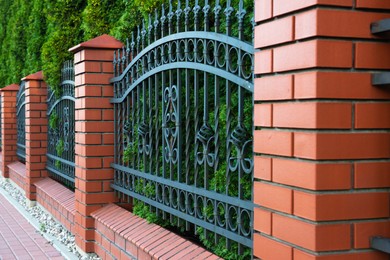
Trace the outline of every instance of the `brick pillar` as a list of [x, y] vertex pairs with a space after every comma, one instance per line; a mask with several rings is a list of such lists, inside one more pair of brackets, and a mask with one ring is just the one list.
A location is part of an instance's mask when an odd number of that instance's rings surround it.
[[255, 71], [256, 75], [254, 95], [255, 105], [254, 120], [256, 128], [254, 135], [255, 166], [254, 199], [256, 206], [254, 216], [254, 256], [263, 259], [388, 259], [388, 256], [370, 249], [369, 240], [372, 235], [390, 236], [389, 205], [390, 169], [390, 89], [380, 89], [371, 85], [371, 73], [376, 70], [390, 69], [390, 44], [370, 34], [370, 23], [390, 16], [390, 6], [387, 1], [341, 0], [306, 1], [276, 0], [256, 0], [255, 17], [257, 24], [255, 31]]
[[76, 105], [75, 124], [76, 134], [75, 139], [76, 145], [75, 150], [76, 156], [75, 183], [76, 211], [75, 220], [76, 244], [85, 252], [94, 252], [94, 221], [90, 214], [105, 204], [116, 201], [113, 191], [110, 187], [110, 183], [113, 179], [114, 172], [110, 165], [113, 161], [114, 147], [114, 116], [113, 107], [109, 100], [113, 97], [113, 86], [108, 82], [113, 76], [113, 51], [124, 46], [120, 42], [108, 35], [104, 35], [80, 44], [69, 50], [74, 53], [75, 71], [75, 91]]
[[9, 174], [7, 165], [17, 160], [16, 152], [17, 144], [16, 146], [17, 140], [16, 111], [16, 99], [17, 93], [19, 89], [19, 85], [13, 84], [1, 89], [0, 93], [2, 98], [1, 107], [1, 122], [2, 148], [1, 159], [2, 163], [1, 166], [2, 176], [9, 179]]
[[36, 201], [36, 188], [34, 185], [35, 182], [47, 176], [46, 165], [47, 137], [47, 102], [46, 104], [47, 96], [47, 86], [43, 79], [42, 71], [29, 75], [22, 79], [25, 81], [26, 113], [26, 178], [26, 197], [31, 201]]

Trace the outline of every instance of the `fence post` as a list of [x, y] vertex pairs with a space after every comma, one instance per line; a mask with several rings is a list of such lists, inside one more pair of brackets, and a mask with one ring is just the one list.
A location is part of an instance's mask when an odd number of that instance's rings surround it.
[[369, 32], [371, 23], [389, 16], [390, 6], [387, 1], [293, 1], [257, 0], [255, 11], [255, 48], [260, 49], [255, 54], [255, 69], [256, 76], [254, 90], [255, 110], [254, 119], [255, 124], [254, 139], [255, 164], [254, 201], [257, 206], [254, 212], [254, 256], [263, 259], [388, 259], [387, 255], [370, 250], [370, 236], [390, 236], [389, 207], [390, 167], [390, 138], [389, 107], [390, 90], [371, 86], [371, 71], [390, 70], [390, 44], [379, 40]]
[[109, 100], [113, 97], [113, 86], [108, 82], [113, 76], [113, 50], [122, 47], [122, 43], [107, 35], [103, 35], [78, 45], [68, 50], [74, 53], [75, 71], [75, 164], [75, 193], [76, 205], [75, 226], [76, 244], [83, 252], [94, 252], [94, 222], [91, 213], [108, 203], [115, 202], [116, 198], [114, 193], [110, 186], [114, 172], [110, 165], [113, 161], [114, 147], [114, 116], [113, 107]]
[[2, 176], [9, 179], [9, 174], [7, 165], [17, 160], [16, 152], [17, 142], [17, 137], [16, 114], [16, 99], [17, 93], [19, 89], [19, 85], [13, 84], [1, 89], [1, 122], [2, 126], [1, 129], [2, 141], [1, 166]]
[[31, 201], [36, 201], [36, 188], [34, 185], [35, 182], [47, 176], [46, 165], [47, 132], [47, 116], [46, 118], [47, 108], [46, 100], [47, 94], [47, 86], [43, 79], [42, 71], [29, 75], [22, 79], [25, 83], [26, 111], [26, 176], [26, 198]]

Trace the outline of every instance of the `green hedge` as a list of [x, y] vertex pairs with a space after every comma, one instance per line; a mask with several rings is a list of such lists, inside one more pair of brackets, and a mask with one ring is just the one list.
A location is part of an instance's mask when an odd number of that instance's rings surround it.
[[21, 78], [29, 74], [42, 70], [49, 85], [55, 86], [59, 84], [60, 68], [65, 60], [73, 57], [67, 50], [72, 46], [105, 33], [109, 34], [121, 40], [125, 40], [130, 34], [131, 30], [139, 20], [143, 16], [164, 0], [136, 0], [132, 1], [124, 0], [16, 0], [12, 1], [6, 0], [0, 0], [0, 87], [19, 82]]
[[[168, 0], [16, 0], [12, 1], [6, 0], [0, 0], [0, 87], [19, 82], [23, 76], [42, 70], [50, 86], [57, 86], [60, 79], [60, 69], [64, 61], [73, 57], [68, 51], [70, 47], [105, 33], [111, 35], [124, 42], [131, 34], [132, 29], [139, 24], [141, 18], [148, 19], [148, 15], [156, 8], [160, 9], [162, 3], [168, 8]], [[176, 8], [178, 0], [173, 0], [172, 5]], [[244, 0], [246, 6], [254, 0]], [[238, 0], [233, 0], [232, 5], [236, 7]], [[185, 0], [181, 0], [182, 6], [185, 4]], [[192, 7], [195, 0], [190, 0]], [[226, 1], [220, 0], [222, 6]]]

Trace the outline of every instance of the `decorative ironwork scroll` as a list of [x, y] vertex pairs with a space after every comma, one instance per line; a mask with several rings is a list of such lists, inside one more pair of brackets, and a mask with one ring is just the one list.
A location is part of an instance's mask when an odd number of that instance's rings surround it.
[[149, 206], [151, 211], [177, 225], [212, 239], [217, 243], [224, 241], [229, 248], [235, 244], [239, 253], [252, 246], [252, 181], [253, 157], [252, 153], [253, 67], [253, 23], [247, 15], [241, 0], [236, 8], [232, 6], [230, 1], [225, 1], [222, 7], [219, 0], [211, 7], [206, 0], [202, 8], [197, 0], [194, 7], [187, 0], [183, 6], [179, 0], [175, 9], [171, 2], [167, 9], [163, 8], [141, 24], [125, 46], [114, 53], [114, 77], [111, 81], [114, 85], [115, 133], [115, 159], [113, 165], [115, 177], [112, 187], [121, 197], [133, 198]]
[[25, 98], [25, 81], [22, 81], [19, 90], [17, 94], [17, 101], [16, 105], [17, 111], [16, 113], [17, 117], [17, 152], [16, 152], [19, 160], [23, 162], [25, 162], [26, 158], [26, 149], [25, 142], [26, 144], [25, 131], [25, 103], [26, 105]]
[[46, 167], [51, 177], [64, 184], [70, 188], [74, 189], [75, 175], [75, 117], [74, 78], [74, 68], [73, 61], [71, 60], [65, 62], [61, 73], [61, 84], [59, 89], [53, 90], [49, 87], [47, 99], [48, 109], [47, 115], [48, 119], [48, 137], [47, 160], [47, 165]]

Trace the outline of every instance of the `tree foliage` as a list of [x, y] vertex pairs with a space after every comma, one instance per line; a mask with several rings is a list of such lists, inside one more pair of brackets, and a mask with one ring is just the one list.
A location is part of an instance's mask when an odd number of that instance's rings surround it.
[[105, 33], [124, 41], [129, 35], [133, 27], [138, 24], [141, 17], [146, 17], [147, 13], [164, 0], [136, 0], [132, 1], [124, 0], [16, 0], [12, 1], [6, 0], [0, 0], [0, 87], [19, 82], [21, 78], [29, 74], [42, 70], [50, 86], [58, 86], [60, 79], [60, 69], [64, 61], [72, 58], [72, 54], [68, 52], [68, 49], [80, 43]]
[[[105, 33], [111, 35], [124, 42], [136, 25], [140, 24], [141, 19], [148, 20], [148, 14], [153, 12], [156, 8], [160, 10], [163, 3], [167, 10], [169, 0], [34, 0], [0, 0], [0, 87], [19, 82], [21, 77], [42, 70], [50, 86], [57, 86], [60, 80], [60, 69], [64, 61], [72, 58], [72, 54], [67, 51], [70, 47]], [[172, 0], [172, 5], [176, 8], [177, 0]], [[233, 0], [232, 5], [236, 6], [238, 0]], [[226, 0], [219, 1], [223, 7]], [[192, 6], [196, 0], [189, 0]], [[254, 0], [245, 0], [247, 7], [249, 2]], [[181, 0], [183, 6], [185, 1]]]

